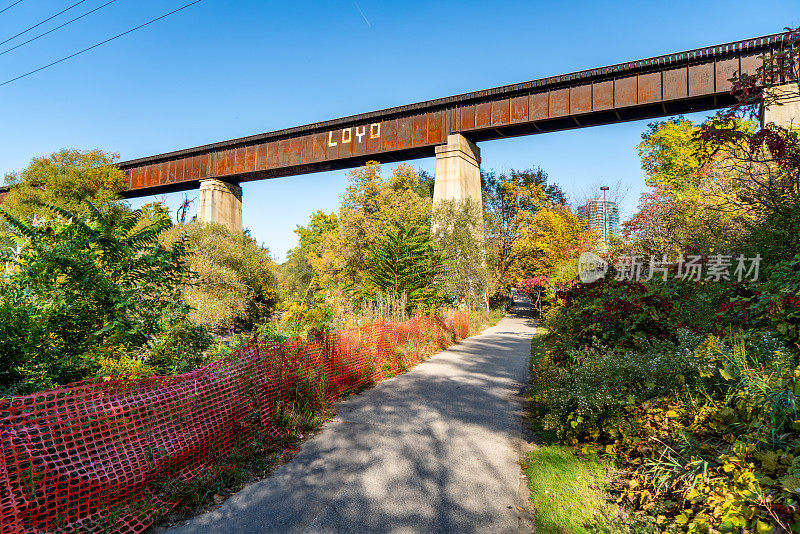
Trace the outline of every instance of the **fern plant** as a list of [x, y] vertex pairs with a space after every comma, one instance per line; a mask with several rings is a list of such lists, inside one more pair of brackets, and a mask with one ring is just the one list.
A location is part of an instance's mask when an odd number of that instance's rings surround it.
[[382, 236], [377, 239], [368, 250], [365, 280], [369, 288], [374, 292], [388, 292], [398, 295], [405, 293], [407, 297], [407, 306], [409, 310], [417, 306], [428, 308], [439, 305], [444, 299], [442, 281], [446, 268], [446, 259], [443, 253], [437, 250], [428, 231], [422, 228], [395, 222], [388, 227]]

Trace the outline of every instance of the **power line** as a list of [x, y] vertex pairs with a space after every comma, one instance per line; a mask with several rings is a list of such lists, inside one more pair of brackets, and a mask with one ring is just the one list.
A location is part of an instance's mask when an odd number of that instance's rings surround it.
[[198, 3], [203, 0], [196, 0], [146, 22], [140, 25], [79, 51], [50, 63], [34, 70], [3, 82], [0, 85], [3, 86], [55, 65], [86, 52], [98, 47], [146, 26]]
[[18, 0], [0, 11], [0, 14], [4, 12], [18, 4], [22, 2], [24, 0]]
[[22, 31], [4, 41], [0, 42], [0, 45], [4, 44], [25, 33], [47, 22], [82, 3], [87, 0], [80, 0], [63, 10]]
[[0, 55], [3, 55], [9, 52], [27, 44], [64, 27], [99, 10], [116, 1], [117, 0], [110, 0], [110, 1], [94, 9], [87, 12], [41, 34], [1, 52]]

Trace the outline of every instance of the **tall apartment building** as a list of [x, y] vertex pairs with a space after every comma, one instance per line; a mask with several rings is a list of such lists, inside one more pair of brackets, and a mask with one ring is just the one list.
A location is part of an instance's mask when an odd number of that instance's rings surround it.
[[603, 222], [605, 217], [606, 229], [605, 236], [618, 236], [620, 232], [619, 212], [616, 202], [599, 198], [588, 199], [586, 204], [577, 208], [577, 213], [578, 217], [587, 220], [589, 229], [595, 229], [600, 233], [601, 237], [604, 235], [603, 228]]

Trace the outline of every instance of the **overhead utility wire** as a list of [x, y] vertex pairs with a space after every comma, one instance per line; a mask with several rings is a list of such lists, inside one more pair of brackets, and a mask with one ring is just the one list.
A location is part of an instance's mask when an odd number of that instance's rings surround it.
[[195, 0], [163, 15], [150, 20], [140, 25], [79, 51], [50, 63], [34, 70], [3, 82], [0, 85], [3, 86], [55, 65], [105, 44], [125, 35], [142, 28], [146, 26], [198, 3], [203, 0]]
[[32, 38], [8, 49], [0, 52], [0, 55], [3, 55], [27, 44], [66, 26], [99, 10], [116, 1], [117, 0], [110, 0], [110, 1], [94, 9], [87, 12], [64, 23]]
[[80, 0], [74, 4], [55, 14], [28, 28], [1, 42], [0, 41], [0, 45], [4, 44], [25, 33], [47, 22], [82, 3], [87, 0]]
[[18, 4], [22, 2], [24, 0], [18, 0], [0, 11], [0, 14], [4, 12]]

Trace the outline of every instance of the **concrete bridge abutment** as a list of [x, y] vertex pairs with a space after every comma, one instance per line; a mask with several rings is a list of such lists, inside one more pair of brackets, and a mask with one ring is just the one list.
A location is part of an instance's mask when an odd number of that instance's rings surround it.
[[202, 223], [215, 223], [224, 225], [232, 232], [237, 233], [243, 231], [242, 218], [242, 189], [238, 185], [216, 179], [208, 179], [201, 181], [199, 192], [198, 221]]

